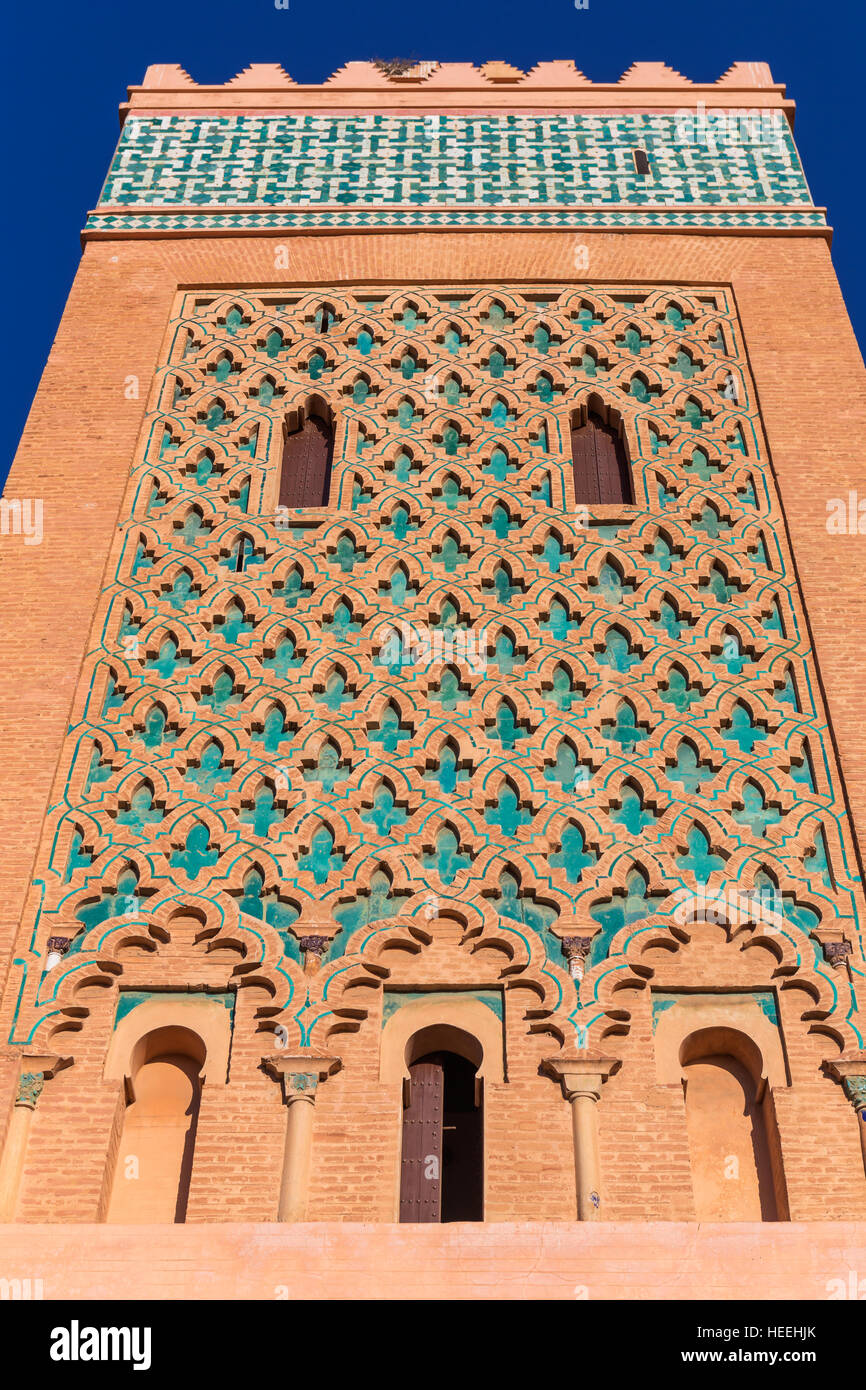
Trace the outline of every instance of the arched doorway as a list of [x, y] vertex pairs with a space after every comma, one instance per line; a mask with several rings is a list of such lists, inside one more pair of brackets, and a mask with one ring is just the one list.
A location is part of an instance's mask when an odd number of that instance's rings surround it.
[[134, 1050], [127, 1086], [129, 1099], [124, 1115], [107, 1219], [111, 1223], [169, 1223], [185, 1221], [192, 1168], [201, 1092], [200, 1072], [205, 1058], [204, 1044], [196, 1034], [185, 1028], [161, 1027], [143, 1036]]
[[784, 1194], [779, 1201], [777, 1188], [781, 1187], [781, 1172], [774, 1173], [773, 1156], [775, 1129], [772, 1114], [766, 1111], [767, 1094], [759, 1048], [746, 1035], [727, 1028], [707, 1028], [692, 1034], [683, 1041], [680, 1055], [685, 1088], [686, 1115], [696, 1216], [699, 1221], [772, 1221], [784, 1219]]
[[457, 1034], [459, 1029], [426, 1029], [412, 1040], [414, 1060], [409, 1062], [409, 1079], [404, 1085], [400, 1206], [400, 1222], [408, 1223], [483, 1221], [483, 1108], [480, 1085], [477, 1078], [478, 1058], [472, 1058], [472, 1046], [457, 1052], [444, 1047], [419, 1053], [425, 1034]]

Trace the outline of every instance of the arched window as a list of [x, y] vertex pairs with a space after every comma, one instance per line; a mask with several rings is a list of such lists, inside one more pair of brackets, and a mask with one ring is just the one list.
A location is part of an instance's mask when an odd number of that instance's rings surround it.
[[331, 466], [334, 442], [334, 430], [330, 414], [323, 404], [313, 403], [300, 428], [286, 434], [280, 479], [279, 504], [291, 509], [306, 508], [319, 508], [327, 505], [329, 498]]
[[[400, 1221], [404, 1223], [428, 1223], [483, 1220], [483, 1116], [476, 1062], [456, 1052], [444, 1049], [425, 1053], [409, 1065], [409, 1081], [405, 1084], [400, 1199]], [[444, 1043], [459, 1030], [447, 1028], [425, 1029], [412, 1040], [422, 1046], [425, 1033], [430, 1043], [439, 1035]]]
[[579, 504], [611, 504], [632, 502], [630, 468], [622, 437], [617, 429], [605, 423], [598, 414], [590, 411], [586, 424], [572, 428], [571, 435], [575, 502]]
[[685, 1088], [686, 1117], [696, 1216], [699, 1221], [771, 1221], [786, 1219], [784, 1185], [772, 1104], [762, 1074], [761, 1052], [749, 1037], [735, 1029], [707, 1028], [692, 1034], [683, 1041], [680, 1055]]
[[111, 1223], [168, 1223], [185, 1221], [192, 1168], [201, 1091], [200, 1074], [206, 1050], [198, 1035], [183, 1027], [162, 1027], [144, 1036], [135, 1048], [127, 1088], [129, 1098], [124, 1117], [107, 1219]]

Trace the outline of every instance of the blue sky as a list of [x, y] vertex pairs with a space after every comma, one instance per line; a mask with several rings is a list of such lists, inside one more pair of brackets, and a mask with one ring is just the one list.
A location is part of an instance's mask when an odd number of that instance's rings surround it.
[[87, 0], [86, 6], [43, 0], [37, 5], [17, 5], [10, 23], [3, 88], [7, 196], [2, 231], [6, 265], [16, 267], [3, 286], [7, 323], [7, 405], [2, 421], [0, 475], [4, 475], [26, 419], [80, 256], [79, 231], [96, 200], [118, 135], [117, 105], [151, 62], [179, 62], [199, 82], [222, 83], [250, 62], [278, 61], [300, 82], [319, 82], [349, 59], [400, 57], [480, 62], [496, 57], [526, 68], [543, 59], [570, 58], [595, 81], [615, 81], [634, 60], [663, 60], [695, 81], [713, 81], [735, 60], [764, 60], [798, 105], [795, 134], [815, 202], [829, 207], [834, 262], [861, 346], [866, 342], [866, 297], [858, 225], [864, 209], [863, 172], [853, 162], [862, 126], [860, 100], [866, 19], [864, 0], [715, 0], [589, 0], [589, 9], [577, 11], [572, 0], [498, 4], [491, 0], [443, 0], [411, 5], [395, 0], [290, 0], [289, 10], [276, 10], [273, 0], [111, 0]]

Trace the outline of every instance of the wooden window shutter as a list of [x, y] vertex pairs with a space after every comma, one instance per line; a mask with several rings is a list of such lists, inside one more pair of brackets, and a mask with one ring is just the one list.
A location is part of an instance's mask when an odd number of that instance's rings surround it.
[[328, 504], [333, 449], [333, 426], [314, 416], [309, 416], [302, 428], [286, 436], [283, 456], [279, 495], [279, 505], [291, 508], [320, 508]]
[[604, 423], [598, 415], [591, 413], [586, 424], [571, 430], [571, 440], [575, 501], [579, 504], [600, 505], [632, 502], [629, 464], [623, 443], [617, 431]]

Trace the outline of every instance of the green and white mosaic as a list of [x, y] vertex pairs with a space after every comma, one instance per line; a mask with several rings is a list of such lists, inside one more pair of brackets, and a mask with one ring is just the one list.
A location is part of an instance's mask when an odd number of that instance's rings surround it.
[[[361, 114], [350, 116], [273, 115], [131, 117], [127, 122], [89, 230], [266, 230], [289, 226], [485, 226], [807, 227], [824, 225], [823, 215], [814, 208], [791, 134], [785, 122], [773, 128], [773, 139], [749, 141], [716, 132], [687, 140], [674, 114], [419, 116]], [[645, 177], [636, 173], [633, 150], [647, 152], [650, 171]]]

